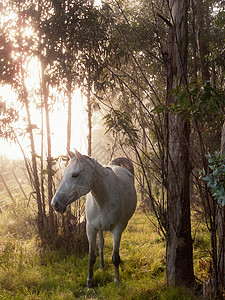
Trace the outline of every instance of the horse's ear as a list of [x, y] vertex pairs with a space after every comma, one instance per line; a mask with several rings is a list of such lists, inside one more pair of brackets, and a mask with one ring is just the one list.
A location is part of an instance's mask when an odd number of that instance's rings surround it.
[[75, 149], [74, 148], [75, 152], [75, 157], [80, 161], [82, 161], [84, 158], [82, 154]]
[[71, 159], [76, 156], [74, 152], [73, 154], [73, 152], [69, 150], [68, 153], [68, 154]]

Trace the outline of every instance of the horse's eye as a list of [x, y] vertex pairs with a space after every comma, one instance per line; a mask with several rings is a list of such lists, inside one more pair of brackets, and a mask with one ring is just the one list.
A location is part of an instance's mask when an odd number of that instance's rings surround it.
[[79, 173], [72, 173], [72, 178], [77, 178], [79, 175]]

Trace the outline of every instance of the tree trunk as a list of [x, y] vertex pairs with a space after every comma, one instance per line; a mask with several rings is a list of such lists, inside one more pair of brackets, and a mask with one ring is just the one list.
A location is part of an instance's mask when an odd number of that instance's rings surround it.
[[[33, 131], [33, 125], [31, 121], [30, 107], [29, 104], [28, 94], [25, 83], [25, 72], [23, 66], [23, 46], [21, 43], [20, 47], [21, 55], [20, 60], [20, 64], [22, 91], [23, 94], [22, 97], [26, 110], [28, 129], [29, 134], [31, 151], [32, 165], [32, 171], [34, 187], [36, 195], [36, 199], [38, 208], [37, 225], [40, 236], [43, 232], [43, 214], [41, 198], [39, 179], [38, 174], [38, 170], [36, 158], [35, 145]], [[18, 5], [19, 19], [18, 29], [18, 33], [21, 35], [22, 14], [21, 13], [21, 4], [19, 1]]]
[[[41, 149], [40, 168], [41, 173], [40, 184], [41, 194], [42, 200], [43, 212], [44, 224], [46, 224], [46, 211], [45, 198], [44, 179], [43, 175], [44, 165], [44, 101], [43, 90], [42, 86], [40, 86], [41, 94]], [[38, 52], [38, 56], [40, 59], [41, 55], [41, 39], [42, 41], [41, 34], [41, 11], [42, 9], [41, 4], [41, 0], [38, 0], [38, 7], [39, 25]], [[42, 67], [41, 65], [41, 73], [42, 71], [43, 65]]]
[[[194, 283], [193, 264], [193, 251], [191, 233], [190, 210], [189, 179], [190, 173], [189, 150], [189, 139], [190, 133], [188, 121], [184, 121], [174, 113], [168, 115], [168, 135], [167, 139], [168, 155], [167, 202], [168, 223], [167, 232], [166, 274], [167, 286], [176, 286], [183, 285], [187, 287], [192, 287]], [[167, 65], [167, 105], [171, 106], [172, 103], [176, 104], [176, 101], [171, 94], [171, 90], [176, 88], [179, 89], [186, 84], [187, 64], [187, 47], [188, 43], [187, 38], [187, 0], [170, 0], [169, 7], [171, 16], [169, 55]]]
[[[219, 282], [220, 287], [224, 289], [225, 287], [225, 206], [223, 207], [220, 205], [218, 205], [218, 212], [217, 216], [218, 222], [218, 253], [217, 257], [218, 263], [217, 262]], [[221, 156], [225, 156], [225, 121], [222, 129], [221, 148]]]
[[44, 166], [44, 109], [43, 92], [42, 90], [41, 97], [41, 162], [40, 166], [41, 170], [41, 193], [42, 199], [43, 211], [44, 217], [46, 220], [46, 212], [45, 197], [44, 180], [43, 174]]
[[32, 127], [30, 112], [28, 97], [28, 94], [25, 87], [25, 85], [23, 82], [24, 92], [24, 101], [26, 110], [29, 134], [30, 138], [31, 155], [32, 159], [32, 172], [34, 180], [33, 179], [38, 209], [38, 219], [37, 219], [39, 234], [42, 235], [43, 231], [43, 211], [41, 198], [40, 187], [39, 179], [38, 174], [38, 170], [37, 166], [36, 155], [34, 139]]
[[[71, 113], [72, 107], [72, 82], [70, 78], [68, 79], [67, 88], [68, 102], [67, 121], [67, 163], [69, 163], [69, 157], [68, 152], [70, 151], [71, 137], [71, 123], [72, 111]], [[71, 240], [71, 237], [73, 237], [72, 232], [73, 229], [71, 225], [71, 220], [72, 216], [71, 211], [71, 205], [67, 207], [66, 213], [67, 214], [62, 216], [63, 225], [63, 233], [68, 243], [69, 244]]]
[[87, 88], [87, 101], [88, 119], [88, 156], [91, 156], [92, 144], [92, 113], [91, 96], [91, 80], [90, 65], [90, 61], [88, 64], [88, 69]]
[[194, 80], [196, 83], [197, 85], [198, 77], [198, 71], [199, 67], [198, 60], [198, 53], [197, 49], [198, 49], [197, 43], [196, 22], [196, 2], [195, 0], [191, 0], [191, 9], [192, 7], [191, 15], [192, 19], [191, 20], [193, 35], [193, 50], [192, 48], [193, 61], [194, 65], [193, 66], [193, 72], [191, 80]]
[[196, 27], [196, 38], [198, 50], [198, 54], [200, 65], [200, 69], [199, 67], [200, 72], [203, 82], [208, 82], [210, 79], [209, 64], [207, 56], [208, 56], [209, 52], [209, 31], [210, 33], [209, 26], [209, 0], [196, 0], [196, 13], [195, 18], [196, 16], [196, 23], [195, 21]]
[[44, 68], [42, 68], [42, 85], [44, 101], [45, 112], [46, 120], [47, 143], [47, 165], [48, 175], [47, 173], [48, 179], [48, 186], [47, 184], [48, 190], [48, 197], [49, 217], [49, 226], [50, 232], [48, 232], [52, 235], [56, 230], [56, 228], [54, 225], [54, 214], [53, 209], [51, 205], [51, 201], [53, 197], [53, 186], [52, 167], [52, 163], [51, 146], [51, 142], [50, 121], [49, 113], [48, 94], [48, 87], [45, 78], [44, 72]]
[[71, 137], [71, 117], [72, 101], [72, 86], [70, 80], [67, 85], [68, 101], [68, 111], [67, 128], [67, 154], [70, 149]]

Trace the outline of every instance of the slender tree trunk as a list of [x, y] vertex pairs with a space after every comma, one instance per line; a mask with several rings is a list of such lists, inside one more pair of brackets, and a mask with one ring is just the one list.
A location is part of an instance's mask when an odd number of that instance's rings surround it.
[[[166, 267], [166, 273], [167, 285], [171, 286], [176, 286], [183, 285], [187, 287], [192, 287], [194, 283], [193, 264], [193, 254], [191, 233], [190, 212], [189, 178], [190, 174], [189, 149], [189, 137], [190, 133], [188, 121], [184, 121], [176, 114], [173, 113], [168, 116], [168, 168], [167, 191], [167, 209], [168, 217], [167, 240]], [[188, 43], [187, 38], [187, 0], [169, 0], [169, 6], [171, 18], [170, 35], [170, 41], [169, 56], [167, 64], [167, 105], [171, 107], [171, 103], [177, 103], [171, 94], [171, 90], [175, 88], [179, 89], [186, 84], [187, 66], [187, 47]]]
[[[44, 180], [43, 172], [44, 168], [44, 105], [43, 94], [43, 90], [42, 86], [40, 86], [41, 94], [41, 166], [40, 164], [41, 172], [41, 179], [40, 177], [41, 185], [41, 195], [42, 199], [43, 211], [45, 223], [46, 225], [46, 214], [45, 199]], [[39, 26], [39, 30], [38, 49], [38, 55], [40, 59], [41, 57], [41, 13], [42, 8], [41, 5], [41, 0], [38, 0], [38, 6]], [[42, 72], [42, 64], [41, 66], [41, 72], [40, 77], [43, 75]], [[40, 82], [42, 84], [41, 82], [42, 78], [40, 78]]]
[[51, 205], [51, 201], [53, 197], [53, 184], [52, 167], [52, 163], [51, 144], [51, 140], [50, 121], [49, 110], [48, 97], [49, 91], [48, 93], [48, 88], [44, 73], [44, 68], [42, 65], [42, 83], [43, 95], [45, 111], [46, 123], [47, 143], [47, 155], [48, 183], [48, 197], [49, 217], [49, 224], [50, 234], [52, 234], [56, 231], [56, 227], [54, 225], [54, 214], [53, 209]]
[[209, 0], [196, 0], [196, 14], [195, 16], [196, 20], [195, 25], [196, 23], [196, 38], [198, 50], [198, 55], [200, 64], [200, 68], [199, 68], [202, 79], [204, 82], [208, 82], [210, 79], [209, 64], [207, 56], [208, 56], [209, 52], [209, 31], [210, 33], [209, 24]]
[[[32, 163], [32, 171], [34, 187], [35, 190], [38, 209], [37, 223], [40, 236], [43, 234], [43, 212], [41, 199], [40, 186], [38, 174], [38, 170], [36, 158], [35, 144], [34, 140], [33, 129], [32, 127], [33, 125], [31, 121], [31, 117], [29, 103], [28, 94], [25, 83], [25, 77], [23, 65], [23, 46], [21, 43], [20, 48], [21, 53], [20, 64], [22, 90], [23, 94], [22, 97], [26, 110], [28, 128], [29, 134], [31, 151]], [[20, 35], [21, 33], [21, 28], [22, 16], [20, 8], [21, 3], [19, 1], [18, 6], [19, 17], [18, 31]]]
[[91, 78], [90, 65], [90, 61], [88, 64], [88, 70], [87, 85], [88, 83], [87, 90], [87, 100], [88, 118], [88, 156], [91, 156], [92, 144], [92, 113], [91, 96]]
[[[43, 173], [44, 167], [44, 116], [43, 107], [44, 101], [41, 99], [41, 165], [40, 164], [41, 170], [41, 194], [42, 198], [43, 212], [46, 220], [46, 215], [45, 200], [45, 196], [44, 181], [44, 177], [42, 171]], [[43, 97], [43, 92], [41, 96], [41, 97], [42, 99]]]
[[[70, 77], [68, 80], [67, 86], [68, 104], [67, 123], [67, 156], [68, 158], [67, 163], [69, 163], [69, 157], [68, 153], [70, 149], [71, 139], [71, 123], [72, 111], [71, 113], [72, 107], [72, 83]], [[67, 242], [70, 243], [72, 235], [72, 231], [71, 220], [72, 216], [71, 211], [71, 207], [73, 205], [71, 205], [69, 206], [68, 206], [66, 211], [66, 215], [62, 217], [63, 224], [64, 234], [66, 237]]]
[[67, 154], [70, 149], [71, 139], [71, 117], [72, 101], [72, 88], [71, 81], [69, 81], [67, 85], [68, 101], [68, 111], [67, 128]]
[[39, 181], [37, 164], [36, 157], [35, 145], [33, 133], [32, 126], [30, 111], [28, 98], [28, 94], [25, 87], [25, 85], [23, 82], [24, 92], [24, 101], [26, 110], [28, 126], [29, 130], [30, 142], [31, 151], [32, 163], [32, 171], [34, 179], [34, 185], [38, 209], [38, 226], [39, 232], [42, 236], [43, 230], [43, 211], [41, 197], [40, 189], [40, 185]]
[[[224, 289], [225, 287], [225, 206], [223, 207], [219, 204], [217, 217], [218, 221], [218, 253], [217, 258], [218, 262], [217, 264], [219, 273], [218, 275], [219, 283], [220, 287]], [[225, 156], [225, 121], [222, 129], [221, 148], [221, 156]]]
[[192, 22], [193, 40], [193, 58], [194, 66], [193, 79], [196, 83], [197, 85], [198, 73], [198, 61], [197, 56], [198, 58], [197, 52], [198, 54], [197, 47], [197, 41], [196, 36], [197, 38], [196, 27], [196, 2], [195, 0], [191, 0], [192, 16]]

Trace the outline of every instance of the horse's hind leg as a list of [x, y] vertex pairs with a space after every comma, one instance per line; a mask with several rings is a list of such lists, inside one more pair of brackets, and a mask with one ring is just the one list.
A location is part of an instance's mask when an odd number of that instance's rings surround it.
[[113, 237], [113, 253], [112, 260], [115, 267], [115, 277], [114, 281], [117, 282], [119, 282], [120, 281], [119, 276], [119, 269], [120, 259], [119, 250], [121, 238], [122, 233], [117, 231], [113, 232], [112, 231]]
[[98, 233], [98, 243], [100, 258], [100, 268], [102, 268], [103, 270], [104, 266], [104, 262], [103, 251], [104, 243], [103, 232], [101, 229]]
[[95, 250], [96, 246], [96, 242], [97, 230], [95, 230], [88, 222], [87, 224], [87, 235], [89, 243], [89, 275], [87, 281], [87, 287], [91, 288], [92, 286], [93, 288], [94, 274], [94, 264], [96, 259]]

